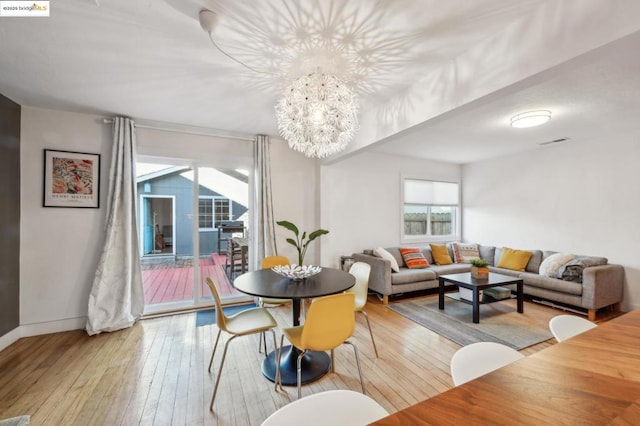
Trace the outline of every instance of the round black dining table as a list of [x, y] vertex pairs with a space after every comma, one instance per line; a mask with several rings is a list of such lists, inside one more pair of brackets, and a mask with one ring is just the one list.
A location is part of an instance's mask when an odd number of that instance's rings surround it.
[[[301, 281], [296, 281], [285, 277], [269, 269], [262, 269], [245, 273], [237, 277], [232, 284], [239, 291], [253, 296], [292, 300], [293, 326], [300, 326], [300, 308], [302, 299], [319, 297], [343, 292], [355, 285], [355, 277], [347, 272], [337, 269], [323, 267], [320, 273], [307, 278]], [[316, 380], [325, 375], [329, 370], [331, 361], [329, 356], [324, 352], [308, 351], [303, 358], [301, 364], [301, 383], [308, 383]], [[282, 385], [297, 386], [297, 360], [300, 350], [290, 345], [284, 347], [280, 365]], [[262, 371], [265, 377], [275, 382], [277, 354], [275, 350], [267, 355], [262, 365]]]

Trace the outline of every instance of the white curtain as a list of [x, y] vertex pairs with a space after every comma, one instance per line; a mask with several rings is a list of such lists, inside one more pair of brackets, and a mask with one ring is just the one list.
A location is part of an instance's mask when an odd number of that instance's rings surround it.
[[277, 255], [277, 248], [275, 236], [275, 223], [273, 215], [273, 209], [271, 185], [270, 158], [270, 142], [268, 136], [264, 135], [257, 135], [254, 147], [255, 181], [256, 205], [256, 216], [257, 228], [255, 232], [257, 243], [257, 253], [256, 258], [258, 262], [266, 256]]
[[105, 241], [93, 284], [88, 305], [88, 318], [86, 328], [88, 334], [92, 335], [107, 331], [114, 331], [132, 326], [142, 315], [144, 306], [142, 280], [140, 266], [136, 225], [135, 132], [133, 121], [127, 118], [117, 117], [114, 121], [113, 149], [110, 172]]

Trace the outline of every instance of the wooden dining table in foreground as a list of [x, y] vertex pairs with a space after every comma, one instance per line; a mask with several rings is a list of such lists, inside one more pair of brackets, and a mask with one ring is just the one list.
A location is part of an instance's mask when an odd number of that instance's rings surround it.
[[424, 425], [445, 424], [540, 425], [544, 424], [587, 425], [617, 424], [624, 425], [640, 424], [640, 309], [601, 324], [595, 328], [573, 338], [538, 352], [514, 363], [393, 414], [374, 423], [376, 425]]

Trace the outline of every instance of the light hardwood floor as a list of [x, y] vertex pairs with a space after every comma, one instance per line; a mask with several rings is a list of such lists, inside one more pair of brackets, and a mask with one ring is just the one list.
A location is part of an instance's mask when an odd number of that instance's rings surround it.
[[[166, 317], [143, 320], [130, 329], [91, 337], [81, 330], [21, 339], [0, 353], [0, 418], [30, 413], [33, 425], [257, 425], [278, 408], [296, 399], [295, 388], [285, 388], [286, 393], [275, 392], [272, 384], [260, 374], [260, 365], [263, 355], [257, 352], [257, 336], [237, 338], [230, 345], [213, 414], [208, 409], [215, 376], [206, 370], [217, 330], [215, 326], [195, 327], [195, 312]], [[391, 413], [447, 390], [453, 386], [449, 372], [449, 361], [458, 345], [395, 313], [370, 296], [367, 307], [380, 355], [376, 360], [364, 319], [359, 315], [354, 340], [360, 352], [367, 393]], [[334, 389], [360, 390], [352, 348], [347, 345], [336, 350], [336, 372], [303, 388], [303, 395]], [[290, 325], [290, 307], [284, 306], [270, 310], [280, 324]], [[548, 316], [550, 308], [526, 302], [526, 314]], [[523, 350], [524, 355], [532, 353], [556, 343], [551, 340]], [[217, 372], [222, 352], [220, 347], [213, 365]]]

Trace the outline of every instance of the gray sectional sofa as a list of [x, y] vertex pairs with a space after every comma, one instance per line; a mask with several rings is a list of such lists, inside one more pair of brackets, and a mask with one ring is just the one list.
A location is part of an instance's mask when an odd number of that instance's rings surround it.
[[[480, 256], [489, 262], [490, 271], [522, 278], [524, 282], [524, 293], [537, 298], [586, 309], [590, 320], [595, 320], [597, 310], [614, 304], [617, 310], [623, 297], [624, 268], [620, 265], [608, 264], [607, 259], [590, 256], [579, 256], [573, 261], [564, 266], [566, 270], [562, 275], [564, 279], [542, 276], [538, 272], [543, 260], [556, 252], [552, 251], [529, 250], [532, 254], [524, 272], [496, 267], [502, 253], [501, 247], [479, 245]], [[372, 250], [352, 254], [354, 260], [368, 263], [371, 267], [369, 289], [381, 295], [384, 304], [388, 304], [389, 296], [429, 289], [438, 289], [438, 275], [468, 272], [471, 265], [464, 263], [455, 263], [447, 265], [435, 265], [430, 246], [420, 247], [422, 253], [431, 265], [426, 269], [407, 269], [398, 246], [385, 249], [396, 259], [400, 268], [399, 272], [392, 272], [390, 261], [374, 255]], [[450, 257], [454, 259], [453, 252], [449, 244]]]

